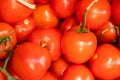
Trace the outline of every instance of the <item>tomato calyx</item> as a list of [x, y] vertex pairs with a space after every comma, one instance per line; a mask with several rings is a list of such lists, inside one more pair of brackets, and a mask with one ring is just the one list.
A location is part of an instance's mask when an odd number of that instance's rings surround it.
[[80, 30], [77, 31], [80, 32], [85, 33], [89, 31], [89, 25], [87, 30], [85, 29], [87, 18], [88, 13], [93, 5], [99, 1], [97, 0], [93, 0], [88, 6], [85, 11], [83, 17], [84, 15], [84, 21], [83, 25], [80, 21]]
[[27, 2], [24, 0], [18, 0], [16, 1], [27, 7], [31, 9], [35, 9], [36, 5], [35, 4], [31, 4]]

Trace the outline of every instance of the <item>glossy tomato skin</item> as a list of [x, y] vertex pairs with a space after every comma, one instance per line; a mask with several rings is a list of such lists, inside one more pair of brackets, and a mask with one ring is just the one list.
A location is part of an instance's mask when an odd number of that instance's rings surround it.
[[51, 0], [34, 0], [36, 4], [37, 2], [37, 4], [40, 3], [47, 3]]
[[75, 8], [77, 1], [78, 0], [51, 0], [50, 3], [51, 6], [56, 16], [58, 16], [60, 18], [66, 18], [73, 15], [75, 12]]
[[93, 55], [96, 49], [97, 45], [97, 41], [96, 36], [92, 33], [94, 32], [89, 31], [85, 33], [79, 32], [75, 30], [70, 30], [72, 31], [67, 31], [63, 36], [61, 42], [61, 47], [63, 54], [67, 60], [73, 63], [83, 63], [89, 60]]
[[120, 9], [119, 11], [120, 7], [120, 0], [112, 0], [111, 3], [111, 11], [112, 15], [111, 13], [113, 21], [118, 25], [120, 26], [120, 14], [119, 16], [120, 12]]
[[49, 49], [51, 59], [53, 60], [51, 61], [54, 61], [60, 58], [62, 54], [61, 51], [60, 43], [62, 35], [60, 31], [58, 29], [54, 28], [49, 28], [43, 29], [39, 28], [35, 30], [32, 34], [29, 39], [29, 41], [40, 46], [40, 45], [44, 47], [47, 47], [48, 51]]
[[95, 80], [93, 75], [91, 71], [84, 65], [72, 64], [74, 65], [69, 66], [64, 72], [62, 78], [62, 80]]
[[93, 73], [98, 79], [107, 80], [114, 80], [119, 77], [120, 77], [120, 73], [119, 75], [120, 69], [120, 63], [119, 65], [120, 59], [120, 53], [119, 49], [118, 49], [114, 46], [110, 44], [101, 44], [96, 50], [95, 54], [90, 61], [90, 68]]
[[[94, 4], [89, 11], [87, 15], [86, 22], [86, 27], [92, 30], [100, 29], [98, 28], [102, 26], [100, 25], [102, 25], [109, 20], [109, 19], [111, 15], [111, 11], [110, 2], [109, 4], [108, 0], [98, 0], [97, 3]], [[84, 21], [84, 15], [85, 11], [88, 6], [89, 4], [90, 6], [90, 3], [94, 0], [86, 0], [88, 1], [84, 0], [79, 0], [79, 1], [76, 7], [76, 16], [78, 20], [78, 21], [82, 22], [83, 25]]]
[[[27, 17], [32, 14], [33, 11], [34, 10], [27, 7], [26, 6], [21, 4], [22, 3], [17, 2], [17, 0], [1, 0], [0, 5], [0, 12], [1, 20], [8, 23], [13, 24], [20, 20], [21, 20]], [[34, 0], [24, 0], [27, 2], [33, 4], [34, 2]]]
[[22, 42], [26, 41], [29, 36], [33, 31], [36, 27], [35, 22], [31, 17], [28, 17], [20, 21], [18, 21], [18, 22], [14, 24], [14, 28], [17, 36], [17, 39], [18, 43], [22, 43]]
[[14, 73], [15, 71], [15, 73], [20, 79], [21, 80], [40, 80], [44, 75], [47, 71], [50, 66], [51, 62], [50, 55], [49, 57], [49, 52], [46, 48], [42, 48], [42, 47], [29, 42], [24, 42], [26, 43], [23, 43], [19, 45], [18, 46], [14, 51], [9, 63], [10, 69], [11, 67], [11, 71], [12, 69]]
[[[11, 45], [13, 49], [16, 45], [17, 44], [17, 40], [16, 35], [14, 28], [10, 25], [4, 22], [0, 22], [0, 39], [1, 37], [0, 44], [1, 44], [0, 47], [0, 59], [5, 59], [7, 55], [6, 49], [7, 51], [11, 48], [10, 47]], [[4, 41], [6, 41], [5, 44], [6, 42], [6, 45], [3, 44], [3, 40]], [[7, 41], [5, 40], [7, 40], [7, 38], [11, 40], [9, 41]], [[5, 51], [2, 50], [4, 50], [5, 48]]]
[[45, 75], [43, 76], [41, 80], [59, 80], [59, 78], [55, 76], [52, 72], [48, 71], [47, 71]]
[[36, 8], [33, 13], [33, 18], [35, 21], [37, 26], [41, 28], [55, 27], [57, 27], [59, 22], [59, 19], [54, 15], [50, 6], [50, 4], [46, 3], [48, 4], [38, 4], [36, 7]]
[[111, 21], [107, 21], [104, 25], [100, 26], [102, 27], [98, 29], [100, 30], [97, 30], [94, 32], [97, 37], [99, 43], [112, 43], [116, 41], [118, 37], [117, 31], [115, 26]]

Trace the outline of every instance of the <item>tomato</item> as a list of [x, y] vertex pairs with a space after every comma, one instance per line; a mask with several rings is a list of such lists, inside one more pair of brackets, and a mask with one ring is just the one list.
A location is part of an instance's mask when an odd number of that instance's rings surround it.
[[14, 48], [15, 47], [17, 42], [16, 35], [14, 28], [10, 25], [4, 22], [0, 22], [0, 59], [5, 59], [10, 48], [10, 47]]
[[107, 21], [104, 25], [102, 25], [100, 29], [95, 31], [95, 33], [98, 39], [98, 42], [103, 43], [111, 43], [116, 41], [118, 36], [117, 31], [115, 26], [111, 21]]
[[38, 4], [36, 7], [36, 8], [33, 13], [33, 18], [35, 21], [37, 26], [41, 28], [55, 27], [57, 27], [59, 22], [59, 20], [53, 13], [51, 9], [50, 4]]
[[64, 33], [68, 30], [69, 30], [73, 27], [78, 25], [78, 23], [75, 17], [76, 16], [71, 16], [67, 18], [66, 18], [61, 22], [60, 27], [61, 32]]
[[49, 28], [43, 29], [39, 28], [35, 30], [32, 34], [29, 39], [29, 41], [40, 46], [47, 47], [48, 51], [49, 49], [51, 59], [53, 60], [51, 61], [54, 61], [60, 58], [62, 54], [61, 51], [60, 43], [62, 35], [60, 31], [58, 29], [54, 28]]
[[8, 64], [9, 64], [9, 65], [11, 69], [20, 79], [21, 80], [40, 80], [45, 74], [50, 66], [51, 62], [50, 56], [49, 55], [49, 51], [45, 48], [42, 47], [29, 42], [25, 42], [21, 44], [17, 46], [18, 47], [14, 49], [13, 54]]
[[94, 80], [94, 77], [92, 73], [86, 66], [78, 64], [74, 64], [70, 66], [64, 71], [62, 78], [62, 80]]
[[[33, 10], [34, 9], [31, 9], [22, 4], [16, 0], [1, 0], [0, 5], [0, 12], [1, 20], [8, 23], [13, 24], [20, 20], [21, 20], [27, 17], [32, 14]], [[34, 2], [34, 0], [24, 0], [27, 2], [33, 4]]]
[[55, 76], [52, 72], [48, 71], [47, 71], [45, 75], [43, 76], [41, 80], [59, 80], [59, 78]]
[[7, 78], [3, 72], [1, 70], [0, 72], [0, 80], [7, 80]]
[[62, 52], [66, 59], [71, 62], [74, 63], [83, 63], [89, 60], [93, 55], [96, 49], [97, 45], [97, 41], [96, 37], [93, 33], [93, 32], [90, 31], [86, 32], [80, 32], [77, 30], [69, 30], [71, 31], [67, 31], [63, 36], [61, 42], [61, 46]]
[[32, 32], [36, 27], [34, 20], [30, 17], [28, 17], [20, 21], [18, 21], [18, 22], [14, 24], [14, 28], [17, 36], [17, 39], [18, 43], [21, 43], [25, 41]]
[[[90, 11], [89, 9], [86, 17], [86, 27], [90, 29], [91, 30], [95, 30], [100, 28], [101, 26], [102, 25], [109, 20], [109, 19], [111, 15], [111, 11], [110, 2], [109, 4], [108, 0], [98, 0], [97, 3], [93, 4], [91, 8], [90, 7]], [[79, 22], [81, 22], [83, 25], [84, 21], [84, 14], [87, 8], [92, 2], [94, 0], [79, 0], [78, 5], [77, 3], [75, 14], [76, 12], [76, 16]]]
[[61, 57], [61, 58], [55, 61], [51, 64], [50, 71], [54, 73], [56, 76], [61, 77], [63, 74], [65, 70], [66, 68], [67, 70], [67, 68], [70, 64], [64, 59]]
[[[75, 6], [77, 2], [77, 0], [51, 0], [50, 4], [56, 16], [58, 16], [60, 18], [66, 18], [73, 15], [75, 12]], [[62, 10], [62, 11], [61, 12], [61, 10]]]
[[36, 4], [37, 3], [47, 3], [51, 0], [34, 0]]
[[120, 0], [112, 0], [111, 3], [111, 11], [112, 9], [111, 14], [112, 18], [115, 23], [120, 26], [120, 14], [119, 16], [120, 12], [120, 9], [119, 11], [120, 7]]
[[120, 63], [119, 65], [120, 59], [120, 53], [119, 49], [118, 49], [114, 46], [110, 44], [102, 44], [99, 46], [98, 47], [95, 53], [95, 54], [90, 61], [90, 68], [94, 75], [98, 78], [104, 80], [112, 80], [112, 79], [114, 80], [119, 77], [120, 77], [120, 73], [119, 75], [120, 69]]

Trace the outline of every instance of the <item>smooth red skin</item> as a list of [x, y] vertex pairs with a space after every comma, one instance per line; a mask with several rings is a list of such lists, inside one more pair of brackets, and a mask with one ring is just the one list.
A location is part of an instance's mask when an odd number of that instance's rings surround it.
[[40, 44], [44, 45], [45, 44], [50, 53], [50, 58], [51, 56], [52, 61], [54, 61], [60, 58], [62, 54], [61, 52], [61, 48], [60, 44], [62, 35], [60, 31], [58, 29], [54, 28], [50, 28], [42, 29], [39, 28], [35, 30], [31, 35], [29, 39], [29, 41], [35, 44], [40, 45]]
[[112, 14], [111, 15], [113, 20], [116, 24], [120, 26], [120, 14], [119, 16], [120, 12], [120, 9], [119, 11], [120, 7], [120, 0], [112, 0], [111, 3], [111, 12]]
[[95, 35], [91, 32], [90, 31], [86, 33], [82, 33], [81, 31], [81, 33], [76, 31], [77, 30], [73, 30], [71, 31], [67, 31], [63, 36], [61, 42], [61, 46], [62, 52], [66, 59], [71, 62], [74, 63], [84, 63], [90, 59], [93, 55], [96, 49], [97, 45], [97, 40]]
[[62, 76], [64, 72], [70, 64], [65, 60], [62, 58], [59, 59], [55, 61], [51, 64], [50, 71], [54, 73], [56, 76], [61, 77]]
[[[10, 49], [10, 44], [12, 44], [12, 48], [14, 48], [16, 46], [17, 42], [16, 34], [14, 28], [10, 25], [4, 22], [0, 22], [0, 27], [1, 25], [0, 30], [0, 36], [2, 37], [9, 36], [11, 40], [11, 42], [7, 42], [6, 45], [5, 49], [6, 47], [6, 50], [8, 50]], [[5, 59], [7, 56], [7, 52], [0, 52], [0, 59]], [[0, 45], [0, 50], [3, 50], [4, 49], [4, 45]]]
[[[32, 14], [33, 10], [34, 9], [31, 9], [23, 5], [15, 0], [1, 0], [0, 3], [0, 16], [2, 21], [12, 24], [16, 23], [16, 22], [21, 20], [27, 17]], [[24, 0], [27, 2], [33, 4], [34, 2], [34, 0]]]
[[54, 12], [57, 17], [62, 18], [66, 18], [73, 15], [75, 12], [75, 8], [77, 1], [78, 0], [51, 0], [50, 3], [50, 5]]
[[58, 27], [59, 21], [58, 17], [57, 17], [54, 15], [49, 3], [45, 4], [37, 4], [37, 5], [34, 11], [33, 12], [33, 16], [32, 14], [34, 21], [35, 19], [36, 25], [37, 26], [40, 28], [47, 28], [56, 27], [54, 28]]
[[[101, 26], [102, 25], [109, 20], [109, 19], [111, 15], [111, 10], [110, 3], [106, 0], [98, 0], [98, 2], [92, 6], [92, 7], [89, 11], [87, 15], [86, 23], [86, 27], [90, 29], [91, 30], [95, 30], [100, 28]], [[83, 25], [84, 22], [84, 15], [85, 11], [88, 6], [93, 0], [86, 0], [88, 1], [84, 0], [79, 0], [79, 1], [76, 7], [76, 16], [79, 22], [82, 22]]]
[[42, 78], [42, 79], [39, 80], [59, 80], [59, 78], [55, 76], [52, 72], [48, 71], [46, 73]]
[[114, 46], [110, 44], [101, 44], [96, 50], [95, 54], [90, 61], [90, 68], [94, 75], [100, 79], [105, 80], [114, 80], [119, 77], [120, 77], [120, 72], [119, 74], [120, 70], [120, 63], [119, 65], [120, 59], [120, 53], [119, 49]]
[[100, 43], [111, 43], [115, 41], [116, 39], [117, 41], [118, 36], [115, 26], [111, 21], [107, 21], [102, 27], [101, 25], [101, 28], [95, 32], [96, 35], [98, 39], [99, 44]]
[[17, 39], [18, 43], [21, 43], [25, 41], [25, 39], [26, 41], [29, 36], [33, 31], [36, 27], [35, 21], [30, 17], [28, 17], [14, 24], [14, 28], [17, 36]]
[[66, 18], [62, 21], [60, 25], [60, 29], [62, 32], [63, 33], [64, 33], [69, 30], [73, 27], [78, 25], [77, 18], [76, 20], [75, 16], [71, 16], [67, 18]]
[[37, 3], [47, 3], [51, 0], [34, 0], [36, 4]]
[[10, 67], [20, 79], [21, 80], [40, 80], [45, 74], [50, 66], [51, 62], [50, 55], [49, 57], [49, 52], [46, 48], [42, 48], [42, 47], [29, 42], [25, 42], [21, 44], [14, 50], [14, 51], [9, 63]]
[[94, 77], [91, 71], [84, 65], [76, 64], [74, 64], [70, 66], [64, 71], [62, 78], [62, 80], [94, 80]]

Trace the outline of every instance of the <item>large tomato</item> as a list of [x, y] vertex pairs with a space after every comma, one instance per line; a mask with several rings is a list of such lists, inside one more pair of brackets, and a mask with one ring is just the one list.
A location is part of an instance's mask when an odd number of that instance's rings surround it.
[[62, 80], [94, 80], [94, 77], [92, 73], [85, 65], [80, 65], [74, 64], [70, 66], [64, 71], [62, 78]]
[[111, 11], [110, 2], [109, 4], [108, 0], [96, 0], [98, 1], [94, 4], [92, 6], [90, 9], [91, 10], [87, 10], [87, 7], [93, 2], [91, 1], [96, 1], [94, 0], [79, 0], [79, 1], [76, 7], [76, 16], [80, 23], [81, 21], [83, 25], [84, 21], [84, 14], [86, 10], [88, 11], [86, 18], [86, 27], [92, 30], [96, 30], [97, 29], [106, 22], [107, 22], [111, 15]]
[[0, 59], [2, 59], [6, 58], [8, 52], [11, 46], [13, 49], [16, 45], [17, 41], [16, 34], [14, 28], [10, 25], [6, 23], [2, 22], [0, 22]]
[[111, 13], [113, 21], [118, 25], [120, 26], [120, 14], [119, 16], [120, 12], [120, 0], [112, 0], [111, 3], [111, 8], [112, 12], [111, 10], [112, 15]]
[[53, 10], [56, 16], [58, 16], [60, 18], [66, 18], [73, 15], [75, 12], [75, 8], [77, 1], [78, 0], [51, 0], [50, 3], [51, 7]]
[[[16, 0], [1, 0], [0, 3], [0, 14], [1, 20], [2, 20], [8, 23], [13, 24], [20, 20], [21, 20], [27, 17], [31, 14], [32, 14], [33, 9], [31, 9], [22, 4]], [[33, 4], [34, 2], [34, 0], [24, 0], [28, 3]]]
[[98, 47], [95, 53], [95, 54], [90, 61], [90, 68], [94, 75], [98, 78], [104, 80], [114, 80], [119, 77], [120, 77], [120, 53], [119, 49], [118, 49], [114, 46], [110, 44], [102, 44], [99, 46]]
[[18, 46], [13, 52], [13, 54], [11, 58], [9, 63], [8, 63], [12, 71], [18, 76], [20, 80], [40, 80], [45, 74], [50, 66], [51, 62], [51, 59], [49, 55], [49, 51], [45, 48], [42, 48], [42, 47], [29, 42], [24, 42], [26, 43], [23, 43], [19, 45]]
[[45, 28], [48, 27], [46, 28], [51, 27], [57, 27], [59, 22], [59, 20], [53, 13], [51, 9], [50, 4], [38, 4], [36, 7], [36, 8], [33, 13], [33, 18], [35, 21], [37, 26], [41, 28]]
[[62, 38], [61, 42], [61, 46], [63, 54], [68, 61], [75, 63], [83, 63], [90, 59], [93, 55], [96, 49], [97, 45], [97, 41], [96, 37], [91, 31], [85, 32], [79, 32], [79, 30], [72, 30], [65, 32], [65, 33]]
[[62, 35], [60, 31], [58, 29], [54, 28], [49, 28], [43, 29], [39, 28], [35, 30], [31, 35], [29, 39], [29, 41], [40, 46], [47, 47], [48, 51], [49, 49], [50, 55], [52, 60], [54, 61], [60, 58], [61, 56], [61, 49], [60, 44]]

